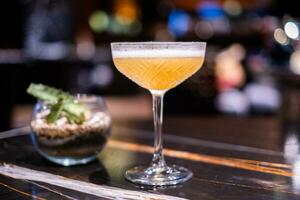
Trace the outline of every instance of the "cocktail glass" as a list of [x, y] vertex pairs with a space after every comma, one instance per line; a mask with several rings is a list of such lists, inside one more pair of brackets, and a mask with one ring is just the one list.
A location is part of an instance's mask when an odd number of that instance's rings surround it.
[[142, 87], [149, 90], [153, 98], [153, 108], [154, 130], [155, 134], [154, 143], [154, 153], [150, 166], [137, 166], [126, 171], [125, 178], [129, 181], [137, 184], [157, 186], [174, 185], [187, 181], [193, 176], [192, 172], [186, 168], [177, 165], [167, 166], [163, 154], [162, 130], [163, 116], [163, 98], [165, 93], [172, 88], [177, 86], [200, 69], [204, 61], [206, 46], [206, 42], [122, 42], [120, 43], [111, 43], [113, 61], [117, 69], [123, 74], [137, 84]]

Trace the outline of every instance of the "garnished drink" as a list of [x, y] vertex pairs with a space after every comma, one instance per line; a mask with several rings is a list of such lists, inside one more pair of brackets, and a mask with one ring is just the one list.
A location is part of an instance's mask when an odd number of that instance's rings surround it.
[[97, 96], [77, 95], [76, 97], [57, 89], [40, 84], [31, 84], [27, 91], [27, 92], [40, 100], [36, 105], [31, 123], [33, 144], [37, 149], [39, 153], [49, 160], [53, 162], [67, 166], [86, 163], [96, 159], [97, 155], [105, 145], [110, 132], [111, 119], [106, 110], [103, 100]]
[[147, 89], [151, 92], [153, 99], [154, 129], [155, 129], [154, 152], [152, 161], [150, 167], [138, 166], [126, 171], [125, 176], [127, 180], [137, 184], [158, 186], [169, 185], [173, 185], [187, 181], [192, 177], [192, 172], [183, 167], [173, 165], [172, 167], [167, 166], [163, 156], [162, 136], [163, 96], [168, 90], [175, 87], [200, 69], [203, 63], [205, 51], [206, 43], [200, 42], [147, 42], [133, 43], [111, 43], [113, 60], [115, 65], [120, 72], [142, 87]]

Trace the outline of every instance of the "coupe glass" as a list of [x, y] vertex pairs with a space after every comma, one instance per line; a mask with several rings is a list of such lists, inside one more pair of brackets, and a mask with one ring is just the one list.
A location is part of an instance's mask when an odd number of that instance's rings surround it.
[[167, 166], [163, 154], [162, 130], [163, 114], [163, 98], [165, 93], [170, 89], [175, 87], [199, 70], [203, 64], [206, 46], [206, 42], [132, 42], [124, 43], [111, 43], [113, 61], [117, 69], [123, 74], [137, 84], [151, 92], [153, 99], [153, 107], [154, 129], [155, 134], [154, 143], [154, 153], [150, 166], [137, 166], [126, 171], [125, 178], [129, 181], [137, 184], [157, 186], [174, 185], [187, 181], [193, 176], [192, 172], [186, 168], [179, 166]]

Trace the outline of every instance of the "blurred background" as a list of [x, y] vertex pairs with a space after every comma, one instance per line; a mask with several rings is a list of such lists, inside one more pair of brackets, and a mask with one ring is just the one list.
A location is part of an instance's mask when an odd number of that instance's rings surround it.
[[139, 87], [118, 72], [113, 65], [110, 50], [110, 42], [123, 41], [206, 41], [208, 45], [204, 66], [199, 72], [178, 87], [168, 92], [165, 98], [165, 112], [167, 116], [232, 116], [240, 118], [259, 117], [268, 118], [276, 116], [296, 126], [300, 115], [299, 93], [300, 79], [300, 71], [299, 14], [296, 1], [262, 0], [139, 0], [13, 0], [0, 2], [0, 89], [0, 131], [28, 124], [35, 100], [25, 93], [30, 82], [41, 83], [67, 90], [73, 93], [91, 93], [105, 96], [113, 117], [122, 118], [151, 119], [151, 98], [147, 91]]

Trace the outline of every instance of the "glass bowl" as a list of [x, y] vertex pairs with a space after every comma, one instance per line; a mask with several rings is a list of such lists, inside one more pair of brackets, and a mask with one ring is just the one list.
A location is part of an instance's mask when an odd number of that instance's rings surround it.
[[102, 150], [106, 143], [111, 131], [111, 118], [108, 112], [105, 102], [101, 97], [93, 95], [85, 95], [79, 94], [75, 96], [78, 102], [80, 102], [90, 110], [90, 116], [81, 124], [70, 124], [65, 117], [62, 117], [50, 124], [46, 122], [45, 118], [49, 113], [49, 104], [43, 101], [38, 101], [35, 106], [31, 123], [31, 127], [32, 131], [31, 136], [33, 144], [37, 151], [45, 158], [53, 162], [64, 166], [68, 166], [80, 164], [85, 164], [94, 160], [97, 158], [97, 154]]

